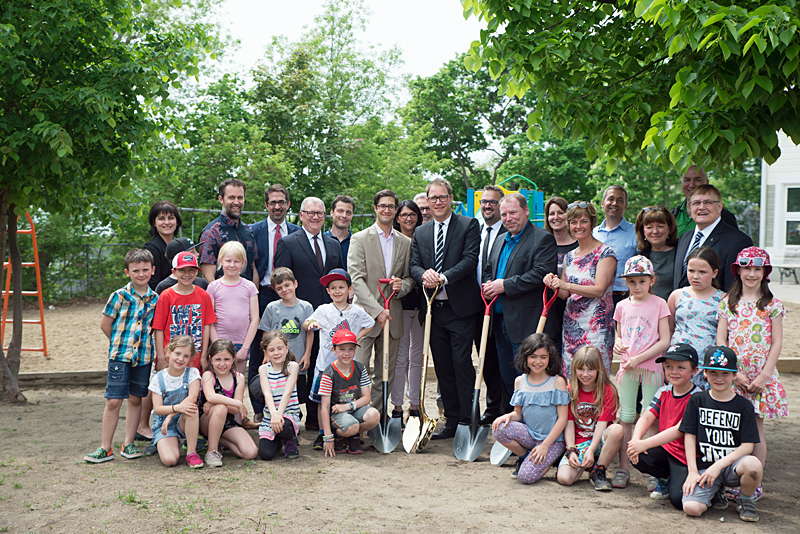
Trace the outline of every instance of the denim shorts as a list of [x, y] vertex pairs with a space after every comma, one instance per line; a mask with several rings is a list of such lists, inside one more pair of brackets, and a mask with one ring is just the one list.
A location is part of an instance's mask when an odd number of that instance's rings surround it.
[[[578, 461], [581, 465], [584, 460], [585, 454], [592, 442], [592, 438], [576, 445], [579, 452]], [[594, 458], [595, 462], [598, 460], [601, 453], [608, 428], [605, 429], [597, 448], [594, 453]], [[559, 468], [563, 465], [569, 465], [569, 454], [564, 454], [561, 459], [558, 466]]]
[[133, 367], [130, 362], [126, 362], [109, 360], [108, 365], [108, 372], [105, 396], [106, 399], [126, 399], [130, 396], [143, 397], [147, 396], [150, 374], [152, 363]]
[[[689, 501], [701, 502], [710, 508], [712, 499], [722, 486], [727, 487], [739, 487], [741, 484], [741, 476], [735, 471], [742, 459], [741, 457], [731, 465], [723, 469], [712, 485], [707, 488], [701, 488], [698, 483], [695, 487], [692, 495], [683, 495], [682, 500], [683, 504]], [[698, 473], [702, 475], [707, 469], [701, 469]]]

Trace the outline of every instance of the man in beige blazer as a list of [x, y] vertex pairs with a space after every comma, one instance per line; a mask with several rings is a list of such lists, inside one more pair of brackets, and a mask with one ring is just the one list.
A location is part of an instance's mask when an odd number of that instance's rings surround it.
[[[386, 321], [390, 320], [390, 334], [388, 368], [389, 392], [392, 386], [400, 337], [403, 333], [403, 320], [402, 305], [399, 299], [410, 291], [414, 283], [409, 274], [409, 264], [411, 252], [411, 240], [400, 232], [393, 229], [393, 223], [399, 201], [397, 195], [388, 189], [375, 193], [373, 205], [378, 222], [352, 236], [347, 260], [348, 272], [351, 276], [354, 293], [354, 304], [363, 308], [377, 322], [372, 330], [362, 339], [356, 353], [356, 360], [368, 367], [374, 351], [373, 366], [371, 372], [372, 385], [371, 392], [371, 405], [382, 410], [383, 352], [383, 328]], [[389, 311], [384, 310], [384, 302], [379, 291], [379, 281], [382, 277], [392, 279], [392, 288], [387, 283], [383, 289], [387, 298], [394, 289], [397, 293], [391, 302]]]

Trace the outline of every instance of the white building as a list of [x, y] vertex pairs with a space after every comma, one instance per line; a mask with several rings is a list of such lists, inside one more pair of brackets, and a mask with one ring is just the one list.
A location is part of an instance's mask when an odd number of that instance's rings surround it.
[[759, 241], [774, 259], [775, 264], [791, 264], [800, 266], [800, 146], [797, 146], [780, 130], [777, 137], [782, 154], [772, 166], [762, 162]]

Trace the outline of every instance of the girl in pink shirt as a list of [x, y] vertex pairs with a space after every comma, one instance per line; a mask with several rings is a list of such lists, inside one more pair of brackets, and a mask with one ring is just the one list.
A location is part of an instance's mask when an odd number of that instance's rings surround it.
[[651, 261], [643, 256], [634, 256], [626, 262], [623, 276], [629, 288], [630, 296], [617, 305], [614, 315], [616, 326], [616, 336], [613, 352], [620, 360], [620, 367], [615, 379], [619, 389], [620, 409], [620, 422], [624, 430], [624, 436], [620, 450], [620, 468], [612, 482], [614, 488], [625, 488], [630, 479], [628, 459], [626, 453], [627, 445], [630, 440], [637, 412], [636, 402], [640, 384], [642, 388], [642, 406], [649, 406], [655, 393], [665, 383], [662, 365], [655, 360], [664, 354], [669, 345], [670, 337], [669, 323], [670, 311], [665, 300], [652, 294], [652, 288], [655, 283], [654, 270]]

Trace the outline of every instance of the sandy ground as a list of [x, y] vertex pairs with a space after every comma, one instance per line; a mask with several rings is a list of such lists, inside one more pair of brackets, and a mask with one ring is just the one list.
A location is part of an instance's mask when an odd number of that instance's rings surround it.
[[[665, 502], [648, 499], [644, 477], [634, 470], [630, 487], [605, 494], [594, 491], [585, 478], [571, 489], [557, 485], [553, 469], [540, 482], [528, 487], [510, 477], [511, 467], [492, 467], [488, 460], [492, 437], [475, 463], [461, 462], [453, 456], [452, 441], [432, 442], [422, 454], [409, 455], [399, 449], [384, 456], [369, 448], [363, 456], [342, 455], [326, 459], [309, 447], [314, 434], [301, 432], [300, 460], [242, 461], [226, 452], [224, 468], [190, 471], [183, 461], [174, 469], [163, 468], [156, 456], [135, 460], [118, 459], [102, 465], [87, 465], [81, 458], [98, 447], [103, 406], [103, 389], [79, 387], [25, 391], [29, 405], [0, 407], [0, 532], [9, 532], [299, 532], [424, 532], [428, 533], [557, 530], [565, 532], [629, 532], [676, 533], [706, 531], [717, 533], [800, 532], [800, 458], [795, 451], [800, 440], [800, 375], [783, 376], [791, 407], [791, 417], [765, 423], [769, 450], [764, 482], [765, 495], [758, 505], [761, 521], [756, 524], [741, 523], [734, 509], [708, 512], [702, 519], [689, 519]], [[38, 353], [23, 353], [22, 372], [105, 369], [107, 345], [98, 327], [102, 304], [48, 310], [46, 318], [50, 355], [47, 361]], [[800, 313], [789, 313], [783, 354], [799, 356]], [[117, 450], [124, 435], [122, 418], [114, 439]], [[37, 341], [29, 325], [25, 345]], [[435, 413], [435, 405], [428, 399], [428, 413]], [[800, 310], [800, 306], [788, 305], [791, 311]]]

